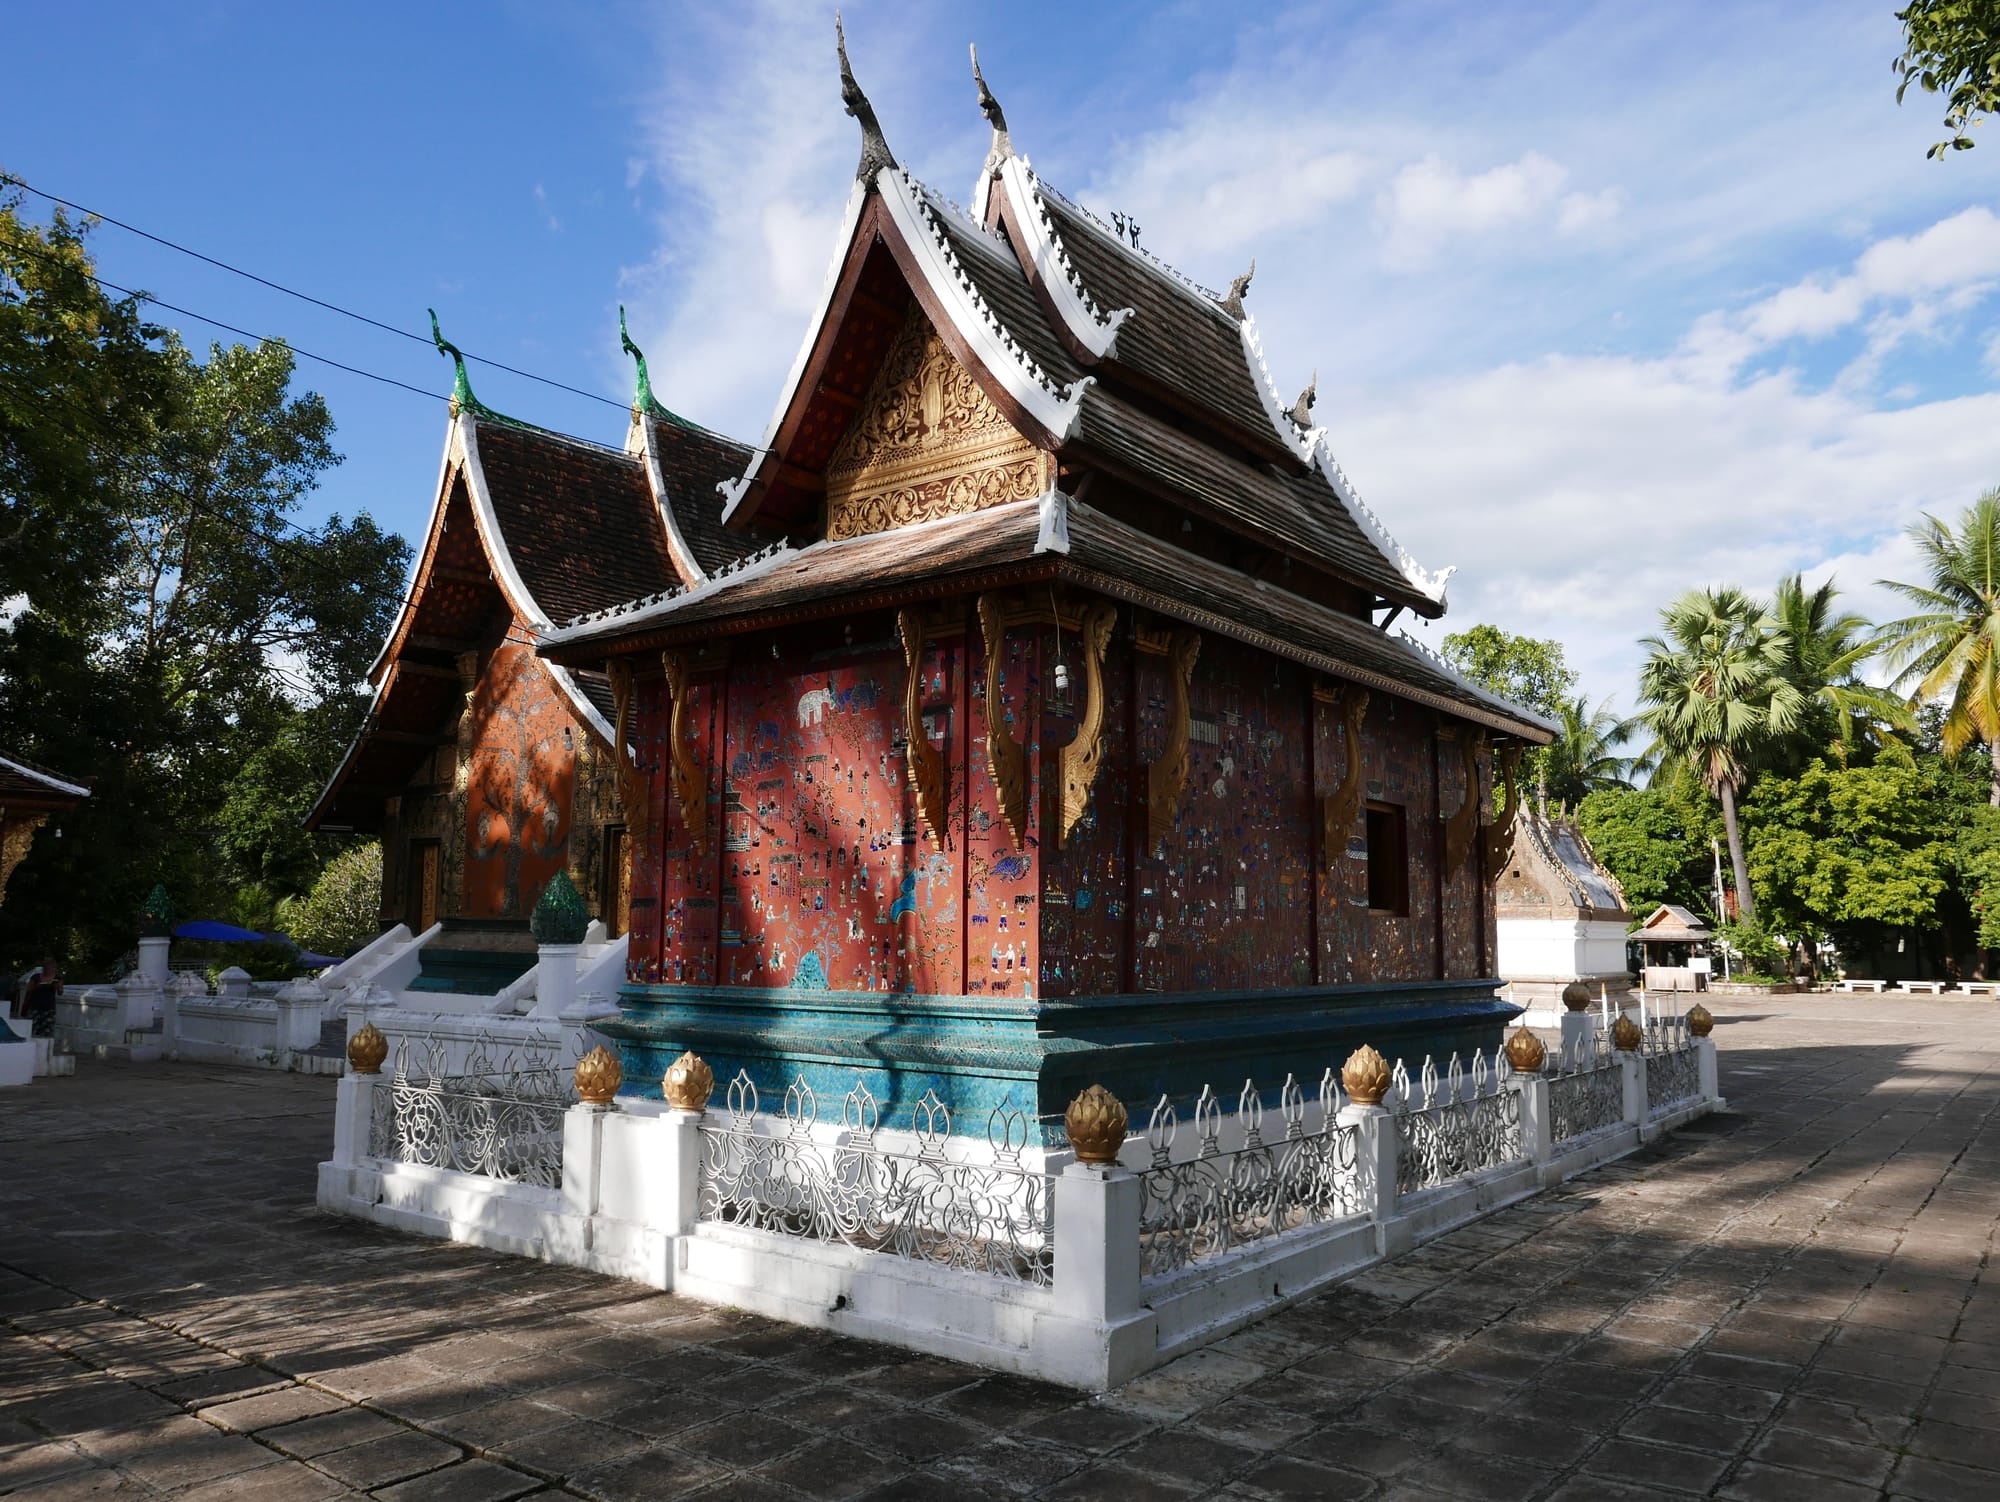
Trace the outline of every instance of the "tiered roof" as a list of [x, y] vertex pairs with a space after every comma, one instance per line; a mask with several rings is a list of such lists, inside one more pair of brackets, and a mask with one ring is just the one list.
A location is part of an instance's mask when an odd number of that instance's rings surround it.
[[12, 812], [55, 811], [72, 807], [89, 797], [89, 788], [17, 758], [0, 757], [0, 807]]
[[[779, 536], [787, 551], [729, 577], [570, 623], [544, 637], [549, 655], [577, 664], [704, 621], [817, 611], [843, 590], [850, 608], [871, 585], [937, 590], [949, 561], [1031, 577], [1102, 578], [1091, 587], [1133, 599], [1139, 572], [1151, 578], [1143, 603], [1248, 639], [1289, 632], [1273, 649], [1328, 660], [1327, 669], [1364, 682], [1377, 675], [1532, 740], [1547, 738], [1546, 723], [1473, 687], [1405, 639], [1378, 631], [1366, 618], [1376, 608], [1442, 615], [1447, 571], [1423, 570], [1360, 499], [1311, 416], [1311, 392], [1287, 407], [1267, 373], [1255, 324], [1243, 307], [1249, 275], [1220, 297], [1177, 273], [1044, 185], [1014, 148], [999, 106], [979, 78], [981, 104], [995, 130], [970, 215], [897, 165], [841, 47], [844, 100], [863, 125], [864, 152], [818, 307], [761, 443], [725, 489], [724, 525]], [[822, 470], [853, 417], [912, 299], [987, 397], [1031, 443], [1055, 456], [1059, 476], [1099, 475], [1143, 499], [1151, 517], [1051, 490], [1075, 544], [1067, 555], [1035, 543], [1051, 507], [995, 509], [878, 538], [824, 544]], [[1226, 546], [1175, 547], [1171, 517], [1234, 540], [1237, 552], [1283, 561], [1260, 572], [1298, 585], [1290, 590], [1213, 561]], [[925, 577], [908, 560], [946, 550]], [[1104, 557], [1085, 558], [1099, 538], [1117, 538]]]
[[[720, 527], [717, 483], [747, 462], [747, 448], [677, 417], [654, 399], [642, 363], [627, 448], [620, 450], [520, 422], [488, 409], [473, 397], [461, 355], [440, 337], [440, 347], [455, 360], [454, 398], [439, 486], [403, 607], [369, 675], [375, 690], [367, 718], [307, 821], [369, 827], [377, 820], [382, 799], [399, 791], [448, 732], [463, 699], [455, 664], [459, 654], [491, 647], [510, 631], [534, 642], [557, 620], [702, 583], [752, 545]], [[612, 740], [609, 689], [601, 671], [543, 663], [575, 719], [607, 744]]]

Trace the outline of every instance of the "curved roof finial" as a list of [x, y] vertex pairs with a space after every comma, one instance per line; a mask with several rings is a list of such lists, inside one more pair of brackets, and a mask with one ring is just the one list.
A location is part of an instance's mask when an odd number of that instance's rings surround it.
[[845, 111], [860, 123], [862, 134], [862, 153], [856, 169], [857, 178], [870, 182], [881, 169], [897, 165], [871, 104], [854, 77], [846, 50], [841, 15], [836, 11], [836, 35], [841, 74], [842, 98]]
[[1315, 368], [1308, 386], [1302, 391], [1290, 410], [1290, 415], [1293, 422], [1302, 429], [1309, 429], [1312, 425], [1311, 414], [1316, 401], [1317, 372]]
[[658, 405], [652, 391], [646, 359], [643, 353], [630, 337], [627, 328], [624, 305], [619, 304], [619, 324], [622, 349], [634, 358], [636, 365], [636, 380], [633, 410], [636, 415], [653, 411]]
[[984, 171], [990, 174], [999, 168], [1012, 154], [1011, 141], [1003, 109], [988, 87], [981, 72], [975, 43], [970, 48], [973, 74], [978, 91], [979, 109], [992, 127], [992, 140]]
[[1247, 294], [1255, 274], [1256, 264], [1253, 256], [1248, 270], [1232, 280], [1228, 294], [1223, 303], [1224, 308], [1240, 320], [1244, 315], [1244, 298]]
[[453, 360], [455, 368], [453, 391], [450, 400], [450, 409], [454, 419], [463, 411], [477, 406], [470, 385], [464, 356], [457, 347], [442, 336], [436, 309], [427, 309], [431, 321], [434, 343], [439, 351]]

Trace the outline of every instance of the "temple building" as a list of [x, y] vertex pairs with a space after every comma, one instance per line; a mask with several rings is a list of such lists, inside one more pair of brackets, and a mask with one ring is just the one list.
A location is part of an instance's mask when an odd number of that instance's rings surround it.
[[1605, 992], [1621, 997], [1633, 984], [1626, 943], [1634, 921], [1618, 879], [1601, 863], [1574, 821], [1524, 809], [1519, 817], [1510, 863], [1496, 878], [1498, 969], [1516, 1000], [1528, 1006], [1530, 1023], [1553, 1026], [1561, 1014], [1560, 995], [1566, 986], [1581, 980], [1594, 998]]
[[375, 694], [366, 719], [309, 817], [310, 828], [378, 833], [383, 847], [382, 921], [422, 933], [442, 922], [445, 932], [423, 948], [428, 989], [495, 990], [534, 963], [527, 918], [548, 879], [564, 868], [613, 933], [623, 932], [628, 901], [626, 816], [613, 758], [615, 698], [602, 668], [573, 669], [536, 656], [536, 645], [555, 619], [703, 583], [746, 550], [744, 541], [719, 526], [718, 479], [741, 472], [747, 449], [673, 415], [654, 398], [638, 349], [638, 391], [623, 451], [501, 417], [473, 397], [462, 356], [439, 336], [439, 348], [455, 360], [455, 380], [438, 489], [404, 604], [370, 675]]
[[1447, 574], [1423, 570], [1361, 500], [1313, 416], [1314, 388], [1285, 401], [1266, 368], [1244, 274], [1223, 294], [1199, 286], [1043, 182], [1013, 146], [999, 103], [979, 80], [992, 146], [964, 211], [898, 165], [842, 49], [843, 93], [864, 145], [822, 295], [767, 429], [724, 486], [723, 525], [754, 552], [656, 598], [588, 608], [536, 636], [554, 674], [603, 675], [640, 774], [623, 787], [631, 866], [629, 979], [618, 1024], [629, 1089], [651, 1090], [683, 1047], [777, 1090], [798, 1071], [835, 1099], [860, 1076], [886, 1106], [932, 1089], [959, 1110], [1013, 1101], [1047, 1117], [1093, 1081], [1134, 1102], [1232, 1077], [1309, 1082], [1363, 1040], [1413, 1059], [1496, 1042], [1515, 1009], [1499, 998], [1493, 886], [1511, 859], [1514, 757], [1551, 736], [1547, 722], [1474, 686], [1391, 626], [1400, 615], [1442, 616]]
[[75, 807], [89, 797], [88, 788], [18, 759], [0, 757], [0, 901], [4, 901], [8, 883], [31, 849], [38, 831], [54, 816]]

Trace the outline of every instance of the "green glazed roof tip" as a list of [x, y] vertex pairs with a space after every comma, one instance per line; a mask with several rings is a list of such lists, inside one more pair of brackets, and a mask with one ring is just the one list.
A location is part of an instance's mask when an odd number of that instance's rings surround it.
[[559, 870], [549, 880], [536, 904], [530, 919], [531, 932], [538, 943], [546, 944], [576, 944], [582, 942], [589, 923], [589, 915], [583, 899], [566, 871]]
[[634, 358], [636, 366], [636, 380], [634, 406], [637, 411], [685, 427], [694, 426], [660, 402], [655, 395], [651, 386], [646, 357], [630, 336], [627, 328], [625, 308], [621, 303], [619, 307], [619, 324], [622, 349]]
[[430, 317], [434, 343], [441, 354], [451, 359], [454, 364], [453, 402], [457, 411], [468, 412], [477, 417], [525, 429], [534, 429], [533, 425], [498, 412], [478, 400], [472, 391], [466, 365], [466, 358], [457, 346], [443, 337], [435, 309], [426, 309]]
[[163, 884], [157, 883], [146, 898], [140, 910], [140, 916], [163, 922], [170, 922], [174, 912], [173, 904]]

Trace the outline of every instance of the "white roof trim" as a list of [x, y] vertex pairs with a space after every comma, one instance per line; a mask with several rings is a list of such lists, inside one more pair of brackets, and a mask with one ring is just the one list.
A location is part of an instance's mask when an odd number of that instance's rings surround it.
[[1095, 378], [1086, 376], [1059, 392], [979, 294], [975, 283], [960, 265], [918, 183], [900, 168], [885, 168], [877, 177], [885, 207], [913, 254], [926, 281], [981, 364], [1025, 412], [1058, 443], [1070, 438], [1079, 418], [1083, 394]]
[[[1129, 307], [1104, 315], [1080, 281], [1038, 190], [1038, 182], [1026, 158], [1009, 157], [998, 174], [1014, 206], [1026, 243], [1022, 248], [1034, 264], [1037, 275], [1069, 332], [1097, 359], [1113, 356], [1118, 330], [1135, 311]], [[977, 209], [983, 219], [984, 204]]]
[[813, 349], [830, 310], [866, 199], [869, 186], [858, 177], [852, 185], [836, 242], [836, 248], [823, 279], [820, 298], [761, 441], [751, 456], [746, 473], [737, 480], [720, 482], [717, 487], [725, 502], [721, 520], [726, 526], [746, 493], [759, 466], [773, 447], [780, 428], [801, 383]]
[[611, 726], [584, 692], [571, 669], [541, 658], [540, 665], [547, 669], [568, 701], [575, 716], [598, 734], [607, 745], [615, 745], [615, 737]]
[[4, 757], [0, 757], [0, 766], [36, 781], [53, 790], [86, 798], [90, 796], [89, 788], [67, 782], [52, 775], [21, 764]]
[[424, 534], [424, 545], [414, 550], [403, 594], [403, 604], [365, 676], [374, 683], [387, 664], [389, 650], [399, 635], [405, 618], [416, 608], [418, 601], [416, 590], [425, 555], [446, 503], [456, 435], [455, 424], [448, 424], [432, 509]]
[[470, 412], [460, 412], [455, 427], [476, 526], [480, 532], [495, 577], [510, 607], [537, 634], [547, 631], [551, 623], [524, 583], [508, 550], [492, 504], [490, 491], [480, 461], [474, 420]]
[[1270, 372], [1253, 315], [1246, 314], [1239, 322], [1239, 331], [1246, 359], [1272, 427], [1281, 442], [1304, 462], [1311, 464], [1312, 439], [1294, 423]]
[[827, 545], [823, 541], [798, 550], [781, 541], [713, 575], [705, 575], [700, 585], [643, 598], [625, 606], [590, 613], [559, 627], [547, 629], [539, 635], [540, 644], [560, 644], [585, 633], [595, 634], [607, 628], [641, 626], [676, 609], [689, 600], [703, 598], [725, 584], [733, 584], [769, 571], [780, 563], [805, 556]]
[[642, 455], [650, 490], [665, 532], [672, 560], [687, 582], [698, 585], [708, 577], [678, 527], [659, 463], [656, 442], [656, 419], [649, 411], [641, 419], [643, 434]]
[[1034, 550], [1037, 554], [1051, 552], [1067, 555], [1071, 549], [1068, 531], [1068, 508], [1070, 497], [1053, 485], [1037, 501], [1040, 513], [1038, 534]]

